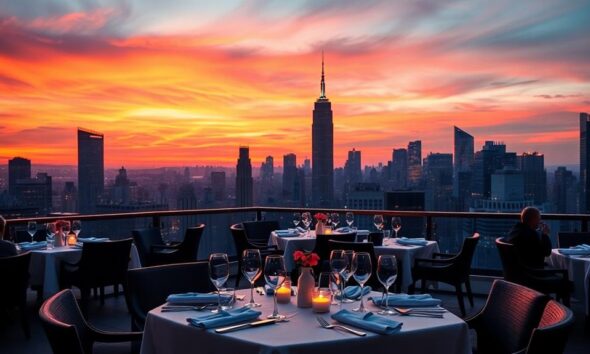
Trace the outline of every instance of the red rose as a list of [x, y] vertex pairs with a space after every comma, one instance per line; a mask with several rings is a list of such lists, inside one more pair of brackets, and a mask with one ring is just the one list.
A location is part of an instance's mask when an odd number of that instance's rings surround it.
[[300, 261], [305, 255], [303, 251], [297, 250], [299, 251], [295, 251], [293, 254], [294, 261]]

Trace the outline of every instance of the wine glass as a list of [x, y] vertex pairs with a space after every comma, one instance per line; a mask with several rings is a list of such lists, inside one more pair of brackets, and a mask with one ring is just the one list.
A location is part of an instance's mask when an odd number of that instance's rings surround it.
[[31, 242], [34, 242], [34, 236], [37, 230], [37, 223], [34, 221], [29, 221], [27, 224], [27, 231], [29, 234], [31, 238]]
[[301, 213], [297, 212], [296, 211], [293, 215], [293, 223], [296, 229], [298, 226], [301, 222]]
[[305, 227], [306, 231], [306, 236], [309, 236], [310, 224], [311, 226], [312, 220], [311, 213], [307, 212], [304, 212], [302, 215], [302, 221]]
[[67, 244], [68, 239], [67, 241], [68, 236], [70, 233], [71, 229], [71, 225], [69, 221], [64, 221], [61, 228], [62, 233], [63, 243], [62, 243], [65, 247]]
[[398, 272], [397, 261], [395, 255], [380, 255], [378, 259], [377, 270], [377, 275], [379, 282], [384, 286], [384, 291], [383, 300], [385, 304], [383, 310], [379, 312], [379, 314], [386, 315], [392, 315], [397, 313], [389, 308], [388, 303], [388, 299], [389, 289], [395, 282], [397, 278]]
[[54, 238], [57, 232], [56, 224], [54, 223], [47, 223], [46, 225], [46, 229], [47, 239], [46, 237], [47, 244], [47, 248], [49, 249], [53, 249], [55, 240]]
[[180, 219], [176, 218], [171, 220], [169, 231], [169, 243], [170, 241], [170, 240], [177, 236], [177, 235], [180, 230], [180, 226], [181, 224]]
[[218, 296], [218, 308], [212, 311], [218, 313], [222, 311], [221, 300], [221, 290], [229, 277], [229, 263], [227, 254], [223, 253], [214, 253], [209, 256], [209, 277], [211, 281], [217, 290]]
[[366, 252], [355, 252], [353, 256], [352, 263], [352, 268], [353, 276], [356, 282], [360, 284], [361, 289], [361, 293], [360, 304], [358, 308], [353, 309], [353, 311], [358, 312], [366, 312], [366, 309], [364, 305], [364, 285], [369, 279], [372, 273], [372, 266], [370, 254]]
[[346, 298], [344, 292], [346, 285], [349, 281], [353, 274], [352, 269], [352, 262], [354, 254], [354, 251], [350, 250], [343, 250], [343, 255], [346, 259], [346, 266], [340, 271], [342, 292], [341, 297], [341, 303], [350, 303], [354, 302], [354, 300]]
[[330, 218], [333, 226], [333, 229], [336, 229], [338, 224], [340, 223], [339, 213], [332, 213]]
[[285, 267], [285, 263], [283, 255], [270, 255], [266, 257], [264, 269], [264, 274], [265, 280], [268, 286], [273, 289], [274, 297], [274, 306], [273, 313], [267, 317], [270, 319], [274, 319], [281, 320], [285, 318], [285, 316], [279, 314], [278, 310], [277, 297], [276, 293], [278, 288], [282, 285], [286, 278], [287, 272]]
[[340, 305], [342, 305], [344, 296], [343, 297], [344, 287], [344, 283], [342, 273], [343, 269], [344, 270], [348, 267], [350, 267], [349, 260], [346, 256], [343, 250], [332, 250], [330, 256], [330, 266], [333, 273], [338, 276], [338, 280], [340, 287]]
[[392, 220], [392, 226], [393, 230], [395, 233], [395, 238], [398, 238], [398, 233], [401, 229], [402, 225], [401, 224], [401, 218], [399, 217], [393, 217]]
[[247, 279], [250, 283], [251, 287], [251, 297], [250, 302], [245, 306], [252, 307], [259, 307], [262, 305], [255, 302], [253, 293], [255, 281], [258, 279], [262, 272], [261, 265], [261, 257], [259, 249], [247, 249], [243, 251], [242, 260], [242, 272]]
[[74, 232], [77, 238], [79, 234], [81, 231], [81, 221], [79, 220], [73, 220], [72, 223], [72, 227], [71, 225], [72, 232]]
[[383, 215], [375, 215], [373, 219], [373, 222], [376, 228], [380, 231], [383, 229], [384, 225], [384, 220]]
[[351, 212], [347, 212], [345, 216], [346, 220], [346, 224], [347, 223], [349, 228], [352, 228], [352, 226], [354, 222], [354, 214]]

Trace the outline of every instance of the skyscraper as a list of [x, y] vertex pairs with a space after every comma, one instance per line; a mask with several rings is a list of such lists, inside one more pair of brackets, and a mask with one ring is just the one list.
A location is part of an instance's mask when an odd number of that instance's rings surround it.
[[589, 140], [590, 130], [590, 115], [587, 113], [580, 113], [580, 154], [579, 152], [580, 160], [580, 184], [581, 188], [580, 203], [580, 213], [588, 213], [590, 210], [590, 172], [589, 174], [590, 166], [590, 144]]
[[453, 171], [454, 175], [453, 182], [453, 196], [456, 202], [456, 209], [459, 211], [465, 211], [469, 208], [472, 190], [472, 185], [474, 157], [474, 137], [463, 130], [455, 126], [454, 129], [454, 160]]
[[391, 175], [392, 185], [394, 190], [403, 190], [407, 189], [408, 163], [408, 151], [405, 149], [394, 149], [392, 156]]
[[247, 207], [253, 205], [253, 187], [252, 170], [251, 161], [249, 157], [249, 148], [243, 146], [239, 148], [239, 157], [237, 161], [236, 188], [236, 205], [239, 207]]
[[491, 191], [491, 175], [496, 171], [508, 167], [516, 168], [516, 154], [514, 153], [506, 152], [506, 144], [490, 141], [486, 141], [481, 151], [478, 151], [475, 155], [473, 166], [473, 180], [472, 189], [474, 194], [481, 198], [489, 198]]
[[20, 157], [16, 157], [8, 161], [8, 175], [9, 194], [14, 197], [16, 194], [16, 184], [19, 179], [31, 179], [31, 160]]
[[210, 175], [210, 179], [213, 196], [214, 201], [219, 202], [224, 201], [226, 197], [226, 175], [224, 171], [213, 171]]
[[362, 152], [353, 148], [352, 150], [348, 151], [348, 158], [344, 166], [346, 182], [349, 186], [353, 186], [357, 183], [363, 182], [362, 181], [361, 153]]
[[40, 215], [46, 215], [52, 211], [52, 177], [45, 173], [38, 173], [36, 178], [32, 178], [18, 179], [16, 183], [15, 196], [19, 205], [25, 207], [38, 209]]
[[326, 96], [323, 54], [322, 57], [322, 71], [320, 89], [320, 96], [314, 103], [312, 130], [312, 198], [313, 206], [320, 207], [332, 207], [334, 196], [334, 179], [333, 156], [333, 114], [331, 108], [331, 103]]
[[421, 140], [409, 142], [408, 147], [408, 173], [407, 182], [409, 188], [418, 188], [421, 186], [422, 176], [422, 165], [421, 144]]
[[452, 193], [453, 158], [452, 154], [440, 153], [430, 153], [424, 160], [424, 169], [426, 188], [426, 210], [439, 211], [450, 210]]
[[79, 127], [77, 132], [78, 138], [78, 181], [79, 209], [81, 213], [92, 213], [96, 211], [96, 206], [100, 197], [104, 191], [104, 134], [80, 128]]
[[292, 153], [283, 156], [283, 165], [282, 188], [283, 200], [291, 201], [298, 200], [299, 195], [296, 190], [296, 183], [298, 183], [298, 175], [297, 168], [296, 155]]
[[544, 165], [544, 155], [536, 152], [531, 153], [524, 153], [521, 155], [517, 156], [517, 166], [522, 172], [524, 180], [524, 199], [533, 201], [535, 205], [540, 205], [547, 201], [547, 176]]

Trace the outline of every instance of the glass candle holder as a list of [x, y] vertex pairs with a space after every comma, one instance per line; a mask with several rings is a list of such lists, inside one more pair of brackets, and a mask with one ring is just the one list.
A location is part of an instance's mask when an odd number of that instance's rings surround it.
[[312, 308], [313, 312], [318, 313], [325, 313], [330, 312], [331, 300], [331, 293], [329, 289], [315, 289], [312, 299]]
[[292, 293], [290, 280], [286, 279], [284, 282], [277, 290], [276, 292], [277, 300], [278, 303], [285, 304], [289, 303], [291, 299], [291, 291]]

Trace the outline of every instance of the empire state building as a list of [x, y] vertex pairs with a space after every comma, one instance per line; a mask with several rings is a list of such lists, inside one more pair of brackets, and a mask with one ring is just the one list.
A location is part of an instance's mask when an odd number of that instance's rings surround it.
[[323, 52], [322, 54], [322, 69], [320, 91], [320, 95], [314, 104], [312, 131], [312, 201], [314, 207], [332, 207], [334, 198], [333, 151], [333, 114], [331, 108], [331, 103], [326, 96]]

